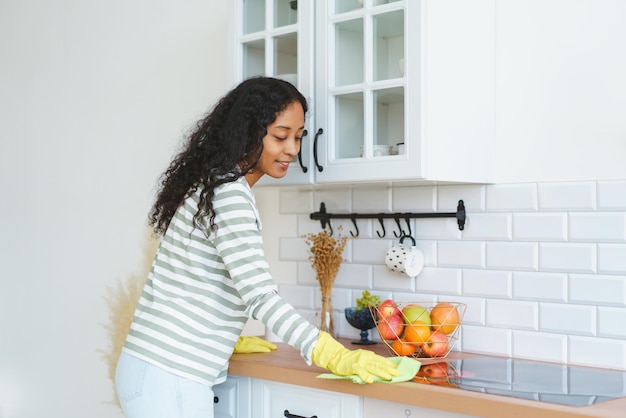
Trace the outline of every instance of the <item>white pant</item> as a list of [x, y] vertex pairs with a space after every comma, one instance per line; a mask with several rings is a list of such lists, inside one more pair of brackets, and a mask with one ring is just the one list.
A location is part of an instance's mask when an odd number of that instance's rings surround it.
[[173, 374], [122, 351], [117, 367], [115, 381], [118, 397], [126, 418], [214, 418], [214, 394], [211, 386], [199, 383]]

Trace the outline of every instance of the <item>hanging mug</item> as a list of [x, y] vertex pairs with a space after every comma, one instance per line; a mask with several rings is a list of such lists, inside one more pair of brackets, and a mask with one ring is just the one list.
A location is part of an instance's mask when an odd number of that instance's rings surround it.
[[[385, 259], [386, 265], [389, 270], [403, 274], [405, 274], [410, 277], [415, 277], [422, 271], [424, 263], [424, 257], [422, 252], [416, 248], [414, 238], [408, 235], [406, 235], [400, 238], [399, 245], [395, 245], [388, 250]], [[412, 246], [407, 246], [403, 245], [404, 238], [410, 238], [412, 242]]]

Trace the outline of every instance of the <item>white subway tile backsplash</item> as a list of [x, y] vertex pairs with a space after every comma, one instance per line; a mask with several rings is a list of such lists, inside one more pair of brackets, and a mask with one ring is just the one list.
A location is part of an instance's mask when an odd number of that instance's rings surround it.
[[567, 334], [586, 335], [596, 335], [596, 308], [592, 306], [566, 304], [540, 303], [539, 308], [540, 320], [539, 329], [543, 331]]
[[391, 189], [387, 187], [378, 187], [369, 185], [365, 187], [354, 188], [352, 195], [352, 204], [353, 210], [357, 212], [370, 213], [388, 212], [391, 211], [390, 199]]
[[533, 212], [538, 210], [537, 184], [533, 183], [527, 184], [504, 184], [490, 185], [486, 186], [486, 210], [490, 212]]
[[439, 241], [437, 249], [437, 254], [438, 266], [449, 267], [483, 268], [485, 265], [485, 246], [484, 242], [476, 241]]
[[626, 305], [626, 276], [583, 275], [579, 275], [571, 274], [569, 281], [569, 301], [573, 303], [578, 303], [600, 305]]
[[626, 339], [626, 307], [598, 307], [598, 336], [603, 337], [609, 337]]
[[479, 325], [484, 326], [486, 322], [486, 300], [483, 298], [448, 296], [439, 300], [448, 300], [465, 304], [465, 309], [462, 321], [463, 324], [470, 325]]
[[512, 294], [511, 287], [511, 279], [512, 273], [508, 271], [495, 271], [475, 269], [464, 269], [463, 272], [462, 286], [464, 296], [478, 296], [500, 298], [510, 298]]
[[530, 242], [486, 242], [486, 267], [496, 269], [527, 270], [538, 270], [538, 244]]
[[462, 273], [461, 269], [443, 268], [425, 267], [416, 279], [416, 291], [428, 293], [461, 295], [461, 281]]
[[463, 351], [504, 356], [511, 356], [512, 352], [512, 331], [500, 328], [480, 327], [476, 326], [464, 325], [462, 331], [463, 338], [462, 347]]
[[567, 241], [567, 215], [564, 213], [517, 213], [513, 215], [513, 239], [516, 241]]
[[471, 214], [471, 220], [467, 222], [467, 227], [463, 232], [463, 240], [502, 240], [507, 241], [512, 238], [512, 214], [477, 213]]
[[575, 336], [571, 336], [569, 340], [569, 348], [568, 361], [572, 364], [591, 366], [615, 369], [626, 369], [626, 340], [621, 340], [598, 338], [594, 338]]
[[626, 274], [626, 244], [598, 244], [597, 251], [598, 273], [601, 274]]
[[338, 188], [314, 190], [314, 205], [315, 211], [319, 211], [321, 203], [324, 203], [327, 212], [338, 213], [348, 213], [353, 211], [351, 200], [352, 193], [350, 189]]
[[385, 264], [385, 256], [387, 251], [393, 244], [392, 240], [380, 239], [362, 239], [361, 238], [352, 240], [352, 259], [354, 263]]
[[490, 327], [499, 327], [512, 329], [531, 330], [536, 331], [538, 328], [538, 303], [532, 302], [519, 302], [507, 300], [491, 299], [486, 301], [486, 325]]
[[310, 261], [302, 262], [297, 262], [297, 270], [298, 278], [297, 283], [300, 285], [314, 285], [319, 287], [319, 283], [317, 281], [315, 272], [311, 265]]
[[391, 210], [395, 212], [433, 212], [437, 211], [436, 204], [436, 187], [394, 187], [392, 193]]
[[565, 363], [567, 360], [567, 335], [525, 331], [513, 331], [512, 356], [521, 358], [560, 363]]
[[567, 274], [561, 273], [529, 272], [513, 272], [513, 290], [512, 297], [517, 300], [537, 300], [563, 302], [567, 302]]
[[[279, 195], [279, 214], [308, 214], [319, 210], [319, 206], [315, 207], [313, 201], [313, 193], [310, 191], [288, 190], [280, 190]], [[269, 199], [269, 196], [263, 196], [264, 199]], [[256, 197], [260, 197], [256, 192]], [[264, 188], [260, 190], [267, 190]]]
[[416, 247], [423, 253], [424, 257], [424, 266], [435, 266], [437, 263], [437, 241], [433, 240], [416, 240]]
[[563, 272], [586, 273], [596, 272], [597, 268], [596, 255], [597, 253], [595, 244], [551, 243], [541, 243], [539, 246], [539, 268], [543, 271], [558, 271]]
[[626, 215], [623, 213], [572, 213], [569, 217], [569, 241], [606, 242], [616, 241], [623, 242], [626, 238]]
[[542, 211], [552, 211], [556, 210], [561, 211], [584, 211], [595, 210], [596, 206], [596, 182], [553, 182], [548, 183], [538, 183], [539, 203], [539, 209]]
[[626, 211], [626, 180], [619, 181], [602, 181], [597, 183], [597, 209], [609, 211], [618, 210]]
[[372, 277], [373, 275], [372, 270], [373, 268], [371, 264], [365, 264], [343, 263], [338, 273], [334, 283], [336, 287], [357, 288], [372, 288]]
[[[256, 195], [262, 222], [267, 258], [281, 294], [314, 323], [321, 304], [319, 288], [303, 236], [321, 231], [320, 221], [310, 221], [309, 214], [318, 211], [322, 201], [330, 213], [426, 212], [454, 212], [459, 199], [464, 200], [467, 218], [465, 231], [459, 231], [455, 218], [423, 218], [397, 223], [392, 219], [384, 220], [385, 236], [377, 219], [358, 219], [359, 238], [350, 237], [354, 227], [350, 219], [330, 221], [335, 233], [349, 237], [344, 257], [333, 291], [334, 318], [338, 335], [358, 339], [359, 332], [344, 321], [343, 308], [354, 305], [364, 288], [383, 299], [391, 298], [400, 302], [456, 301], [467, 304], [461, 334], [454, 350], [577, 364], [626, 369], [626, 190], [626, 180], [610, 181], [532, 183], [483, 185], [447, 185], [405, 186], [374, 185], [330, 186], [300, 190], [273, 188], [260, 189]], [[398, 243], [397, 233], [410, 231], [419, 249], [425, 254], [425, 268], [413, 279], [386, 270], [384, 256], [390, 246]], [[373, 338], [379, 340], [377, 332], [371, 332]]]
[[386, 266], [375, 265], [373, 268], [373, 287], [376, 289], [382, 289], [396, 291], [408, 291], [415, 292], [415, 279], [406, 275], [388, 270]]
[[481, 212], [485, 211], [485, 186], [481, 185], [468, 185], [458, 186], [440, 186], [438, 189], [437, 210], [441, 212], [456, 212], [459, 200], [463, 200], [467, 212]]
[[[427, 239], [432, 240], [446, 240], [461, 239], [463, 232], [458, 229], [456, 219], [450, 218], [424, 218], [424, 219], [415, 219], [415, 225], [413, 229], [413, 237], [416, 239], [423, 240]], [[392, 232], [388, 231], [388, 236], [392, 236]], [[391, 230], [393, 231], [397, 231], [397, 227]], [[470, 227], [469, 223], [467, 223], [466, 228]]]

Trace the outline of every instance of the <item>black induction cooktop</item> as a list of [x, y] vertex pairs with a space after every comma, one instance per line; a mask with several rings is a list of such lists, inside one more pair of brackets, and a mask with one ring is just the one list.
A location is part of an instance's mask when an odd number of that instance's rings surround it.
[[626, 396], [626, 372], [517, 359], [486, 356], [478, 356], [457, 360], [449, 360], [445, 362], [423, 365], [415, 380], [433, 384], [440, 384], [465, 390], [558, 404], [573, 406], [586, 406]]

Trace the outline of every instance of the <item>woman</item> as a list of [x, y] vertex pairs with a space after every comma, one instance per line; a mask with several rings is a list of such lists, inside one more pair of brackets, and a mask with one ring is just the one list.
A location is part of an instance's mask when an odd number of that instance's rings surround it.
[[267, 351], [276, 347], [264, 340], [239, 337], [249, 316], [259, 319], [277, 336], [300, 352], [304, 360], [342, 375], [357, 374], [370, 383], [376, 375], [384, 380], [398, 375], [395, 364], [369, 351], [346, 349], [329, 335], [318, 330], [299, 315], [296, 310], [280, 298], [268, 270], [262, 247], [261, 226], [251, 187], [265, 174], [279, 179], [286, 174], [289, 164], [299, 151], [307, 108], [306, 100], [292, 84], [273, 78], [262, 77], [246, 80], [222, 98], [191, 135], [184, 148], [174, 159], [164, 174], [160, 190], [150, 216], [150, 225], [162, 239], [137, 308], [116, 370], [116, 390], [127, 418], [213, 417], [213, 386], [226, 380], [229, 359], [233, 351]]

